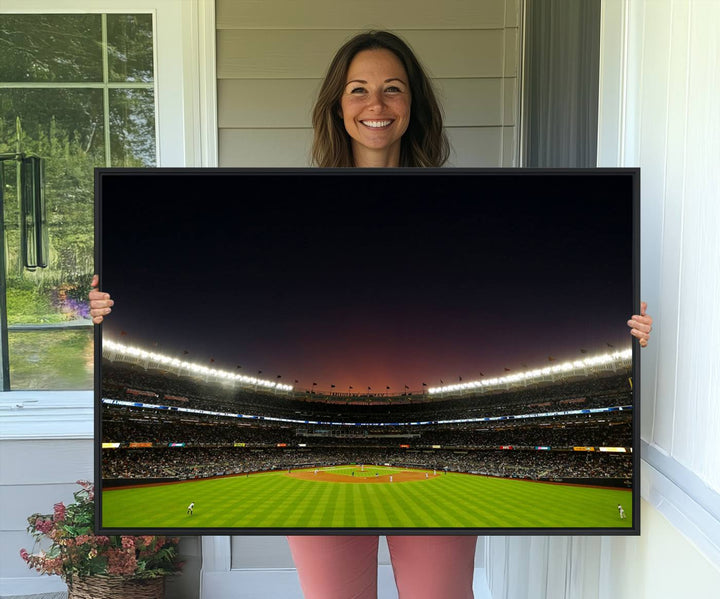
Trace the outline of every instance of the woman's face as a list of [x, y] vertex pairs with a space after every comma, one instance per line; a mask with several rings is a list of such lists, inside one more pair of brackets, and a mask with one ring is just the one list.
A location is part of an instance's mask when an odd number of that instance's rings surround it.
[[408, 127], [410, 118], [411, 96], [408, 77], [400, 60], [391, 51], [382, 49], [360, 51], [350, 63], [340, 104], [345, 128], [352, 140], [353, 155], [356, 165], [397, 166], [399, 162], [401, 139]]

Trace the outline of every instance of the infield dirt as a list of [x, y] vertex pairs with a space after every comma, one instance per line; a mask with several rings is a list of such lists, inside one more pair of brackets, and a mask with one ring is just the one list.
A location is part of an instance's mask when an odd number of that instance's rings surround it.
[[[363, 484], [372, 484], [385, 483], [390, 484], [390, 479], [391, 475], [369, 476], [354, 476], [320, 471], [316, 474], [312, 471], [297, 471], [285, 475], [297, 479], [321, 482], [333, 482]], [[425, 473], [412, 471], [405, 471], [392, 474], [392, 483], [399, 483], [426, 480]], [[434, 478], [438, 476], [430, 474], [428, 478]]]

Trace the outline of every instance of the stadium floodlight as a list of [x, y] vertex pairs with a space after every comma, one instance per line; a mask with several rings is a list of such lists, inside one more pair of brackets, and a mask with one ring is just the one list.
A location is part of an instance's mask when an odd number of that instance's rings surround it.
[[260, 387], [274, 391], [289, 392], [293, 390], [293, 385], [281, 384], [274, 381], [241, 375], [231, 372], [182, 361], [177, 358], [168, 356], [154, 352], [150, 352], [141, 348], [125, 345], [109, 339], [103, 339], [103, 355], [114, 355], [144, 362], [148, 365], [153, 364], [170, 367], [178, 371], [185, 371], [197, 375], [201, 375], [218, 379], [222, 381], [228, 381], [237, 382], [245, 386]]
[[444, 394], [461, 392], [474, 389], [487, 390], [495, 388], [504, 388], [517, 383], [524, 383], [541, 382], [545, 380], [556, 380], [601, 369], [613, 369], [630, 363], [632, 356], [632, 349], [625, 350], [591, 356], [584, 359], [564, 362], [553, 366], [538, 368], [510, 375], [477, 381], [472, 381], [451, 385], [428, 388], [428, 394]]

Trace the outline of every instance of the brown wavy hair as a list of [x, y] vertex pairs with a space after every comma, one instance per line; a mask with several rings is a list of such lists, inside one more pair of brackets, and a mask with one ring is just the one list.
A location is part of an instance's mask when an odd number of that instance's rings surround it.
[[345, 129], [340, 109], [340, 101], [346, 82], [347, 71], [352, 60], [360, 52], [365, 50], [384, 49], [393, 52], [402, 63], [408, 76], [411, 95], [411, 105], [409, 126], [401, 139], [400, 167], [440, 167], [447, 161], [449, 154], [449, 144], [442, 125], [442, 111], [436, 99], [432, 84], [420, 63], [406, 42], [393, 33], [373, 30], [356, 35], [348, 41], [338, 50], [329, 66], [313, 110], [312, 119], [314, 134], [312, 149], [312, 162], [319, 167], [354, 167], [354, 163], [350, 137]]

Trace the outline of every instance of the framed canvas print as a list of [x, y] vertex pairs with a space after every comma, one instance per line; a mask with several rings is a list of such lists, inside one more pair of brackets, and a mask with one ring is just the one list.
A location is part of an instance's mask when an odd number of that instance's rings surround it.
[[110, 293], [116, 305], [95, 332], [97, 529], [105, 534], [639, 534], [639, 477], [638, 350], [625, 322], [639, 310], [639, 169], [97, 169], [96, 173], [96, 257], [101, 289]]

